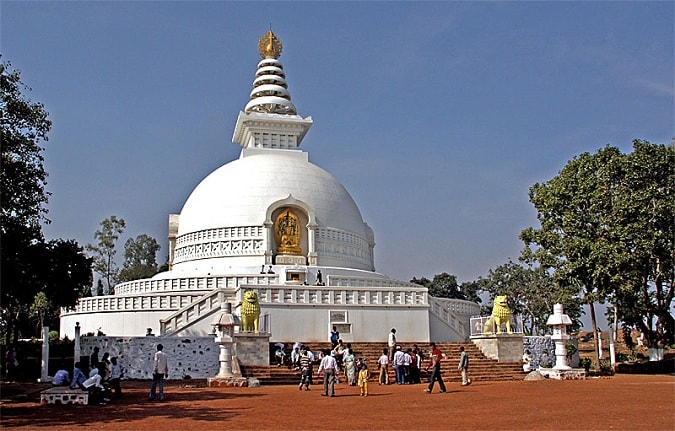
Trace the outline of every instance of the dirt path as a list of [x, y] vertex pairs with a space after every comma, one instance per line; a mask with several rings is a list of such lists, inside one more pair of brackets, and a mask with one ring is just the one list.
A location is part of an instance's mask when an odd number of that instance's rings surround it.
[[[380, 386], [371, 383], [369, 397], [359, 397], [357, 387], [350, 387], [343, 383], [336, 386], [336, 398], [322, 397], [320, 385], [313, 385], [311, 392], [299, 391], [295, 386], [269, 386], [257, 388], [200, 388], [169, 385], [165, 402], [148, 402], [145, 382], [127, 382], [125, 397], [106, 406], [40, 406], [33, 397], [5, 402], [0, 407], [2, 429], [74, 430], [79, 429], [118, 430], [164, 430], [199, 431], [231, 429], [245, 430], [344, 429], [365, 430], [398, 429], [435, 430], [464, 429], [507, 430], [544, 430], [553, 429], [576, 430], [639, 430], [675, 430], [675, 376], [618, 375], [610, 378], [591, 379], [584, 381], [553, 381], [476, 383], [470, 386], [448, 385], [448, 393], [440, 394], [436, 386], [432, 395], [423, 393], [424, 385]], [[555, 407], [560, 407], [559, 414], [551, 412]]]

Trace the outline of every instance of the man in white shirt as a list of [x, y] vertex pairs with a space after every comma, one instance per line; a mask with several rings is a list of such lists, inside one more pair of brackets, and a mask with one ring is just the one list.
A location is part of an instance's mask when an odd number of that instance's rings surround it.
[[323, 391], [322, 396], [329, 396], [329, 388], [330, 390], [330, 398], [335, 396], [334, 386], [335, 382], [335, 378], [338, 372], [338, 366], [336, 361], [334, 357], [330, 355], [330, 350], [325, 350], [323, 359], [321, 361], [320, 366], [318, 370], [318, 375], [321, 375], [323, 371]]
[[394, 363], [393, 362], [393, 358], [396, 350], [397, 339], [396, 341], [396, 329], [392, 328], [388, 336], [388, 345], [390, 357], [390, 362]]
[[393, 357], [393, 365], [396, 372], [396, 376], [397, 384], [405, 384], [404, 375], [404, 352], [402, 351], [400, 346], [396, 346], [396, 350]]
[[164, 379], [168, 374], [168, 362], [167, 355], [163, 351], [163, 344], [157, 344], [157, 352], [155, 353], [154, 360], [153, 379], [150, 392], [149, 399], [153, 401], [156, 397], [156, 388], [159, 384], [159, 401], [164, 400]]

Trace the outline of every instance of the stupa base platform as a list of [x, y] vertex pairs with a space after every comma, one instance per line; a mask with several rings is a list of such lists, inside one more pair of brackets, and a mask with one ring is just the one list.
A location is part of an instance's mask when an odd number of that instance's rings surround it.
[[575, 368], [566, 370], [559, 370], [551, 368], [539, 368], [537, 371], [545, 377], [560, 380], [583, 380], [587, 378], [586, 370], [582, 368], [582, 369]]

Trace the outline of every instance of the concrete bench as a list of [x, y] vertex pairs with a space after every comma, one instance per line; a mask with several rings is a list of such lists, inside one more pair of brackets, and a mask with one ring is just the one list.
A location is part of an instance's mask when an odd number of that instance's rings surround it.
[[78, 388], [76, 389], [72, 389], [67, 386], [61, 386], [55, 387], [40, 392], [40, 402], [42, 405], [47, 404], [76, 404], [87, 405], [89, 400], [89, 395], [88, 391], [85, 391]]

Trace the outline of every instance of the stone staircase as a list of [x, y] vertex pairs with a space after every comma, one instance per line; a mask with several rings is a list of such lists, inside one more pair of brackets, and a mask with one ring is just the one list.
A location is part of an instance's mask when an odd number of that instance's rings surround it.
[[[518, 363], [502, 363], [485, 357], [479, 349], [472, 343], [436, 343], [445, 356], [442, 366], [443, 378], [445, 382], [461, 382], [461, 377], [457, 367], [459, 360], [460, 346], [464, 346], [470, 358], [469, 376], [473, 382], [519, 380], [523, 379], [525, 375], [522, 370], [522, 365]], [[267, 367], [242, 367], [242, 375], [249, 377], [257, 377], [264, 385], [297, 385], [300, 381], [300, 371], [287, 366], [278, 367], [274, 364]], [[377, 360], [382, 353], [382, 349], [386, 347], [386, 343], [351, 343], [355, 356], [366, 360], [373, 375], [377, 375]], [[428, 383], [430, 374], [424, 371], [428, 360], [428, 343], [420, 342], [416, 344], [424, 351], [425, 357], [422, 368], [422, 383]], [[330, 343], [312, 343], [310, 347], [312, 351], [317, 352], [331, 347]], [[317, 377], [318, 361], [314, 367], [314, 385], [322, 382], [321, 378]], [[389, 372], [390, 381], [395, 381], [395, 373], [391, 366]], [[413, 343], [401, 344], [404, 349], [411, 347]]]

